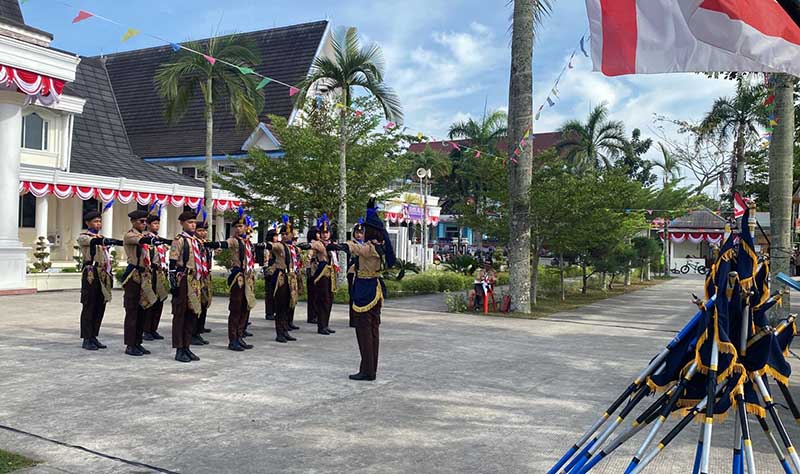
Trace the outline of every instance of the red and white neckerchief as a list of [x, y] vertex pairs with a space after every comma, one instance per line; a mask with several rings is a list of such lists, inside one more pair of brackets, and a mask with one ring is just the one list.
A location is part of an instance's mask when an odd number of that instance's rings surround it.
[[143, 266], [148, 269], [151, 265], [150, 249], [150, 245], [146, 244], [142, 244], [142, 250], [143, 256], [142, 260]]
[[157, 248], [159, 259], [159, 264], [163, 269], [167, 270], [169, 269], [169, 265], [167, 257], [167, 245], [159, 245]]
[[[103, 271], [110, 275], [113, 273], [112, 264], [112, 258], [109, 247], [102, 245], [99, 246], [103, 253], [104, 258], [103, 267]], [[90, 232], [89, 235], [94, 236], [99, 236]]]
[[[338, 253], [336, 252], [330, 252], [331, 260], [331, 264], [332, 264], [335, 271], [338, 272], [341, 270], [338, 260]], [[325, 246], [327, 247], [330, 242], [324, 242]]]
[[292, 264], [292, 271], [297, 271], [301, 268], [302, 264], [299, 258], [296, 247], [291, 244], [287, 244], [290, 252]]
[[240, 238], [240, 244], [244, 246], [244, 251], [245, 257], [244, 268], [246, 272], [252, 272], [255, 268], [255, 264], [253, 256], [252, 244], [248, 239], [244, 238]]
[[189, 245], [190, 245], [194, 260], [196, 269], [196, 279], [199, 279], [208, 276], [209, 272], [208, 265], [203, 255], [204, 249], [197, 238], [182, 231], [181, 235]]

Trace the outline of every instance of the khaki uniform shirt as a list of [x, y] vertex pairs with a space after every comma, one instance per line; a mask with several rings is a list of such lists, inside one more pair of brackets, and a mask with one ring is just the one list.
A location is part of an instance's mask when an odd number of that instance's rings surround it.
[[[177, 267], [186, 269], [196, 270], [196, 263], [188, 238], [182, 234], [180, 234], [174, 238], [170, 248], [169, 259], [177, 261]], [[184, 253], [184, 246], [189, 245], [188, 254], [188, 259], [183, 263]], [[198, 240], [198, 244], [201, 246], [201, 250], [204, 254], [205, 251], [200, 240], [195, 237], [190, 237]]]
[[379, 276], [381, 268], [381, 257], [378, 253], [373, 244], [369, 243], [360, 244], [349, 240], [346, 244], [349, 248], [351, 255], [359, 258], [359, 268], [356, 276], [362, 278], [369, 278]]
[[280, 271], [284, 271], [287, 269], [286, 260], [286, 255], [289, 250], [286, 245], [281, 242], [273, 243], [272, 246], [271, 253], [274, 259], [273, 268]]
[[106, 259], [105, 254], [99, 246], [96, 247], [94, 258], [93, 260], [91, 256], [91, 247], [90, 242], [95, 238], [103, 238], [102, 234], [92, 234], [88, 232], [84, 232], [79, 235], [77, 240], [81, 253], [83, 262], [88, 262], [95, 263], [101, 267], [106, 263]]
[[124, 250], [126, 254], [128, 264], [139, 267], [143, 266], [143, 253], [139, 249], [140, 245], [139, 243], [140, 239], [146, 237], [145, 234], [133, 228], [131, 228], [124, 236], [123, 240], [124, 246]]

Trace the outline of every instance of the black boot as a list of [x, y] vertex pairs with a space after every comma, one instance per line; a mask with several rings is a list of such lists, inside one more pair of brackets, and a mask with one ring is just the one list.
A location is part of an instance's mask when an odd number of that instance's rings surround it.
[[100, 348], [95, 344], [91, 338], [84, 338], [83, 341], [82, 348], [86, 350], [92, 351], [96, 351]]
[[288, 341], [296, 341], [297, 339], [291, 336], [291, 334], [287, 331], [285, 331], [284, 334], [284, 338]]
[[158, 332], [155, 331], [151, 333], [153, 339], [158, 340], [163, 340], [164, 338], [163, 336], [158, 333]]
[[230, 350], [240, 352], [246, 350], [241, 345], [238, 339], [234, 341], [229, 343], [228, 348]]
[[318, 329], [318, 334], [325, 335], [330, 335], [331, 333], [327, 331], [327, 330], [323, 328], [324, 329]]
[[206, 344], [206, 342], [201, 336], [197, 335], [198, 336], [192, 336], [191, 343], [193, 345], [202, 345]]
[[243, 337], [251, 337], [254, 335], [248, 331], [245, 330], [243, 333]]
[[283, 332], [280, 333], [279, 332], [275, 340], [280, 343], [287, 343], [287, 340]]
[[330, 328], [331, 327], [326, 327], [325, 329], [328, 333], [333, 334], [336, 332], [336, 331]]
[[212, 332], [212, 330], [208, 328], [203, 328], [202, 331], [204, 333], [208, 333]]
[[100, 349], [106, 349], [107, 347], [107, 346], [101, 343], [96, 337], [92, 337], [91, 339], [95, 346]]
[[201, 359], [193, 353], [189, 348], [183, 348], [184, 352], [189, 356], [192, 361], [198, 361]]
[[368, 375], [361, 373], [357, 373], [359, 374], [354, 374], [349, 376], [349, 379], [359, 381], [368, 381], [375, 380], [375, 379], [368, 376]]
[[152, 333], [148, 332], [144, 332], [142, 335], [142, 339], [145, 341], [152, 341], [155, 339]]
[[175, 360], [181, 362], [187, 363], [192, 361], [192, 359], [185, 349], [179, 348], [176, 351]]
[[144, 354], [145, 353], [141, 352], [137, 346], [127, 346], [125, 352], [125, 354], [132, 356], [143, 356]]
[[252, 344], [248, 344], [243, 338], [240, 338], [238, 342], [239, 342], [240, 346], [244, 348], [245, 349], [252, 349], [254, 346]]
[[141, 345], [137, 345], [137, 348], [143, 353], [141, 354], [147, 355], [151, 354], [151, 351], [148, 350]]
[[293, 324], [289, 324], [289, 330], [296, 330], [300, 329], [299, 327]]
[[273, 314], [268, 314], [266, 315], [265, 316], [266, 320], [274, 321], [275, 319], [275, 315]]

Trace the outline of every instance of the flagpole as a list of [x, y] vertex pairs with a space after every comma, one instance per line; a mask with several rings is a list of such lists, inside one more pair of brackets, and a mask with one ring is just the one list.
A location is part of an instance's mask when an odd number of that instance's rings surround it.
[[775, 408], [774, 402], [766, 386], [759, 373], [754, 372], [751, 378], [756, 385], [764, 403], [782, 440], [792, 462], [792, 466], [796, 472], [800, 473], [800, 459]]
[[765, 418], [758, 415], [756, 417], [762, 430], [769, 441], [782, 467], [787, 474], [792, 474], [792, 471], [788, 463], [778, 442], [773, 435]]

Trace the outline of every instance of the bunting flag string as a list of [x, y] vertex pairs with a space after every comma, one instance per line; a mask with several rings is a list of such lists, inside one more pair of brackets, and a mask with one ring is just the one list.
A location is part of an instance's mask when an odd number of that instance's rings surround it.
[[550, 109], [556, 105], [556, 100], [560, 99], [559, 95], [558, 86], [565, 73], [574, 68], [577, 51], [580, 50], [587, 59], [589, 56], [586, 50], [585, 40], [587, 39], [588, 31], [580, 37], [579, 41], [571, 53], [567, 62], [563, 67], [556, 79], [546, 98], [544, 103], [540, 105], [534, 117], [534, 121], [540, 120], [545, 103], [546, 103]]
[[[244, 75], [251, 75], [261, 78], [255, 90], [262, 90], [269, 84], [274, 82], [288, 88], [288, 94], [291, 98], [300, 92], [300, 88], [256, 72], [253, 68], [229, 62], [195, 50], [182, 44], [173, 42], [156, 35], [142, 31], [136, 28], [126, 26], [112, 19], [76, 7], [64, 1], [57, 1], [62, 5], [78, 11], [77, 15], [73, 18], [72, 23], [78, 23], [91, 18], [102, 20], [125, 29], [125, 33], [122, 37], [122, 43], [141, 34], [166, 44], [175, 52], [185, 51], [201, 56], [213, 66], [217, 63], [223, 64], [237, 70]], [[466, 152], [474, 152], [476, 158], [485, 157], [501, 159], [505, 165], [505, 158], [450, 141], [450, 145], [455, 150]], [[524, 137], [513, 151], [509, 153], [508, 160], [517, 163], [516, 157], [520, 156], [530, 142], [531, 128], [524, 132]], [[551, 91], [552, 95], [558, 98], [557, 86], [565, 71], [573, 68], [573, 61], [578, 48], [577, 45], [571, 55], [568, 63], [559, 74]], [[390, 121], [384, 127], [388, 132], [398, 127], [396, 123]], [[580, 48], [587, 57], [584, 42], [586, 34], [580, 38]], [[536, 113], [535, 120], [539, 120], [543, 108], [542, 104]], [[363, 111], [354, 110], [355, 118], [363, 117]], [[555, 103], [548, 95], [547, 102], [551, 108]], [[335, 105], [345, 107], [341, 103]], [[423, 133], [419, 131], [418, 136]]]

